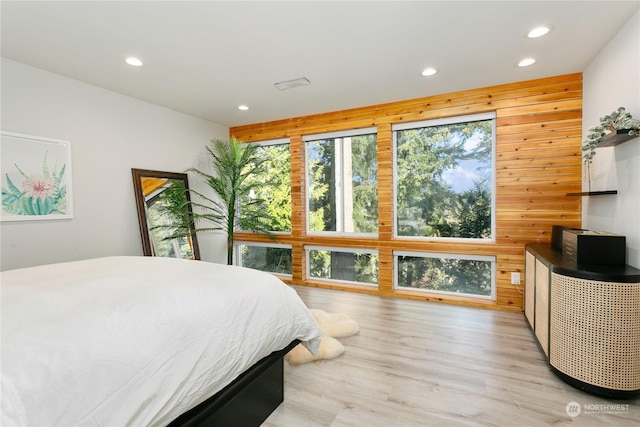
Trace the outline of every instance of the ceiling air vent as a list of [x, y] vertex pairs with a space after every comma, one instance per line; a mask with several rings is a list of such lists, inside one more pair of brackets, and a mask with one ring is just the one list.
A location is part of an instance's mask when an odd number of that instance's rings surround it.
[[291, 80], [275, 83], [275, 87], [280, 90], [285, 90], [297, 87], [309, 85], [311, 83], [307, 78], [301, 77], [303, 78], [299, 78]]

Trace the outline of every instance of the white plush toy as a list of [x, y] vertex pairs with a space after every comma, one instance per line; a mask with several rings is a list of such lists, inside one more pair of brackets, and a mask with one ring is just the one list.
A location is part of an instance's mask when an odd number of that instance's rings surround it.
[[293, 365], [301, 364], [316, 360], [325, 359], [333, 359], [343, 354], [345, 350], [344, 346], [335, 338], [350, 336], [359, 333], [359, 325], [345, 314], [332, 314], [322, 310], [314, 309], [310, 309], [322, 332], [320, 345], [315, 356], [301, 344], [293, 348], [285, 357], [288, 362]]

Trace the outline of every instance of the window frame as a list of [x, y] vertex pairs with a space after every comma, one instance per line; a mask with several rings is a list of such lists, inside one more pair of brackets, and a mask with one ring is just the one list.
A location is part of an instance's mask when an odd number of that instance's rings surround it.
[[[306, 276], [307, 280], [319, 281], [331, 283], [337, 283], [363, 286], [371, 288], [379, 288], [379, 251], [375, 249], [368, 249], [344, 247], [312, 245], [304, 245], [305, 257], [305, 262]], [[378, 279], [377, 283], [372, 283], [364, 282], [322, 278], [311, 276], [310, 261], [311, 260], [310, 253], [313, 250], [335, 252], [339, 252], [355, 254], [359, 254], [378, 255], [377, 268], [377, 275]]]
[[[392, 157], [393, 179], [393, 239], [399, 239], [416, 240], [423, 241], [427, 240], [432, 241], [459, 243], [489, 244], [496, 243], [496, 138], [496, 111], [458, 116], [412, 122], [392, 124]], [[397, 152], [398, 148], [397, 141], [397, 131], [464, 123], [491, 120], [492, 122], [492, 144], [491, 165], [492, 169], [491, 178], [491, 232], [489, 238], [479, 239], [474, 238], [458, 237], [424, 236], [403, 236], [398, 234], [398, 181]]]
[[[250, 267], [246, 267], [242, 265], [242, 255], [241, 246], [263, 247], [270, 248], [277, 248], [288, 249], [292, 251], [292, 245], [283, 243], [275, 243], [257, 242], [242, 240], [234, 240], [234, 265], [237, 266], [247, 268], [252, 268]], [[292, 273], [279, 273], [267, 271], [269, 273], [279, 276], [290, 278], [292, 277]], [[266, 270], [261, 270], [253, 269], [259, 271], [264, 271]], [[292, 270], [293, 268], [293, 261], [292, 263]]]
[[[409, 291], [425, 293], [433, 293], [456, 296], [460, 296], [483, 299], [485, 300], [496, 301], [497, 269], [497, 256], [464, 254], [459, 254], [432, 252], [425, 252], [393, 250], [393, 288], [397, 291]], [[491, 263], [491, 295], [483, 295], [445, 291], [430, 289], [426, 289], [406, 287], [400, 287], [398, 281], [399, 267], [398, 258], [401, 256], [406, 256], [422, 258], [451, 259], [478, 261], [485, 261]]]
[[[379, 232], [371, 233], [337, 231], [314, 231], [310, 230], [310, 224], [309, 187], [310, 179], [309, 174], [310, 170], [309, 165], [308, 147], [307, 143], [318, 140], [343, 138], [348, 137], [354, 137], [373, 134], [376, 138], [376, 146], [377, 144], [378, 132], [377, 127], [367, 127], [341, 131], [302, 135], [304, 158], [304, 169], [305, 185], [304, 189], [305, 199], [305, 217], [306, 227], [305, 231], [307, 235], [320, 236], [352, 237], [357, 238], [361, 237], [374, 238], [378, 238]], [[376, 171], [379, 177], [379, 165], [376, 161]], [[341, 175], [344, 180], [344, 170], [341, 165]], [[344, 193], [342, 193], [343, 205], [344, 203]], [[377, 218], [378, 226], [379, 228], [379, 218]], [[344, 215], [344, 209], [342, 213]]]

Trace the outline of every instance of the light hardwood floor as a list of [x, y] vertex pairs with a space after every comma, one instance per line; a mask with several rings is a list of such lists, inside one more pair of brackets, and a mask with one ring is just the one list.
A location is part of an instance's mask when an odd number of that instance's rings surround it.
[[[285, 401], [265, 422], [262, 426], [293, 427], [316, 426], [545, 426], [640, 426], [640, 399], [619, 401], [600, 398], [581, 392], [558, 379], [549, 369], [526, 323], [525, 314], [392, 298], [307, 287], [293, 286], [308, 307], [349, 315], [360, 324], [359, 335], [339, 339], [345, 346], [347, 352], [338, 358], [296, 366], [285, 365]], [[572, 402], [579, 403], [581, 413], [574, 417], [568, 416], [566, 406]]]

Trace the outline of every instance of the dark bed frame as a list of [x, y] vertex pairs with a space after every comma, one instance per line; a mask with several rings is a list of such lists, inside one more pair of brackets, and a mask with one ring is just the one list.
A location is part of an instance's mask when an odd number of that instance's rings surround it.
[[284, 355], [300, 342], [295, 340], [283, 349], [272, 353], [259, 361], [223, 389], [202, 403], [181, 415], [169, 424], [169, 427], [239, 426], [247, 427], [254, 426], [260, 426], [284, 399]]

